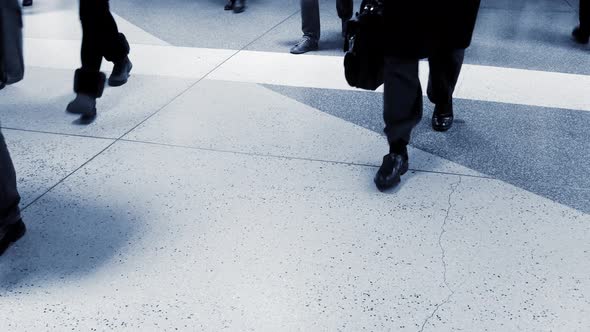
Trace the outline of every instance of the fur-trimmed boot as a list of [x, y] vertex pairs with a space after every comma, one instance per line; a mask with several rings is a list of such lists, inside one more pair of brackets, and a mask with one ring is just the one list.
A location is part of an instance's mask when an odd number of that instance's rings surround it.
[[105, 73], [97, 72], [91, 72], [80, 69], [75, 70], [74, 85], [74, 91], [76, 94], [76, 98], [68, 104], [66, 111], [75, 114], [79, 114], [85, 117], [92, 117], [96, 115], [96, 99], [102, 96], [106, 79]]

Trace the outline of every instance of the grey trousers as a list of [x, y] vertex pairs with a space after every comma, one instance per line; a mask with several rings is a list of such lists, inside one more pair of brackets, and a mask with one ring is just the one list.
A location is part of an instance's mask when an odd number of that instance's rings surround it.
[[[319, 0], [300, 0], [301, 7], [302, 27], [303, 35], [317, 41], [320, 39], [320, 19]], [[336, 3], [338, 15], [342, 20], [347, 20], [353, 17], [353, 0], [336, 0]]]
[[17, 190], [16, 176], [13, 164], [5, 142], [4, 137], [0, 130], [0, 236], [4, 236], [4, 228], [19, 221], [21, 217], [19, 208], [20, 196]]
[[[385, 125], [384, 131], [387, 137], [390, 147], [390, 152], [401, 153], [406, 152], [406, 147], [410, 140], [412, 130], [420, 122], [423, 113], [422, 90], [418, 73], [419, 59], [405, 59], [389, 56], [385, 58], [384, 75], [384, 110], [383, 114]], [[428, 97], [436, 105], [452, 105], [452, 97], [460, 72], [464, 57], [464, 50], [440, 51], [428, 58], [430, 70], [428, 88]]]

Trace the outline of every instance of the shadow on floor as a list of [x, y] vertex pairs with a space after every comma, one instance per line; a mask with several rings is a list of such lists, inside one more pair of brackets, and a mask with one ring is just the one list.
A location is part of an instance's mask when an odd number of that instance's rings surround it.
[[23, 212], [24, 219], [28, 229], [27, 234], [0, 258], [0, 291], [13, 291], [25, 285], [32, 287], [62, 279], [90, 274], [108, 262], [112, 263], [130, 243], [138, 225], [138, 220], [122, 203], [116, 202], [110, 204], [102, 200], [92, 202], [88, 199], [72, 196], [65, 200], [55, 200], [56, 194], [49, 194]]

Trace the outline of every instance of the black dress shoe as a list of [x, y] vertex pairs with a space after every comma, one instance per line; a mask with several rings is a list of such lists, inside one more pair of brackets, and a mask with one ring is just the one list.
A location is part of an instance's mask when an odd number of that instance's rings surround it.
[[577, 43], [584, 44], [588, 44], [590, 40], [590, 31], [586, 32], [582, 31], [578, 25], [572, 32], [572, 36]]
[[245, 0], [236, 0], [234, 1], [233, 12], [236, 13], [240, 13], [246, 10]]
[[439, 107], [437, 104], [433, 113], [432, 120], [432, 128], [436, 131], [444, 132], [450, 129], [452, 126], [454, 118], [453, 113], [452, 107]]
[[130, 75], [130, 72], [133, 66], [131, 62], [127, 56], [124, 59], [114, 64], [113, 70], [108, 80], [108, 84], [114, 87], [123, 85], [127, 82]]
[[224, 10], [232, 10], [234, 7], [235, 0], [228, 0], [227, 4], [225, 5]]
[[311, 37], [304, 36], [296, 45], [291, 48], [290, 53], [295, 54], [302, 54], [307, 52], [312, 51], [318, 50], [318, 43], [317, 41], [310, 38]]
[[32, 6], [33, 2], [33, 0], [23, 0], [22, 2], [22, 6], [24, 7], [28, 6]]
[[17, 223], [10, 225], [6, 227], [5, 233], [1, 239], [0, 237], [0, 256], [6, 251], [11, 244], [19, 240], [26, 232], [26, 227], [21, 218]]
[[401, 175], [403, 175], [408, 171], [409, 165], [408, 158], [407, 154], [399, 154], [391, 153], [383, 157], [383, 162], [376, 175], [374, 181], [378, 189], [382, 191], [389, 189], [395, 186], [400, 183], [401, 179]]

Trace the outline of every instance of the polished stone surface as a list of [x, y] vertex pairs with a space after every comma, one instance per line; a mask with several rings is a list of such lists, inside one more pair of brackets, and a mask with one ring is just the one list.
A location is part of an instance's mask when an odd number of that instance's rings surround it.
[[[484, 0], [478, 27], [456, 93], [457, 124], [447, 134], [433, 133], [428, 124], [431, 106], [426, 102], [425, 119], [416, 130], [410, 154], [411, 169], [397, 189], [382, 194], [371, 181], [388, 146], [381, 134], [381, 93], [353, 90], [344, 81], [334, 1], [321, 1], [323, 37], [322, 50], [311, 55], [291, 56], [286, 51], [301, 34], [297, 1], [250, 0], [247, 12], [237, 15], [222, 10], [225, 0], [112, 1], [115, 17], [131, 42], [134, 69], [128, 85], [105, 91], [95, 121], [85, 125], [63, 111], [72, 94], [73, 70], [79, 66], [79, 25], [74, 2], [65, 0], [39, 1], [25, 11], [26, 80], [0, 91], [0, 119], [15, 163], [29, 233], [0, 258], [0, 331], [90, 330], [101, 331], [220, 331], [297, 331], [586, 331], [590, 323], [590, 229], [587, 136], [590, 82], [588, 49], [571, 45], [568, 35], [576, 20], [576, 1]], [[428, 75], [422, 65], [422, 81]]]

